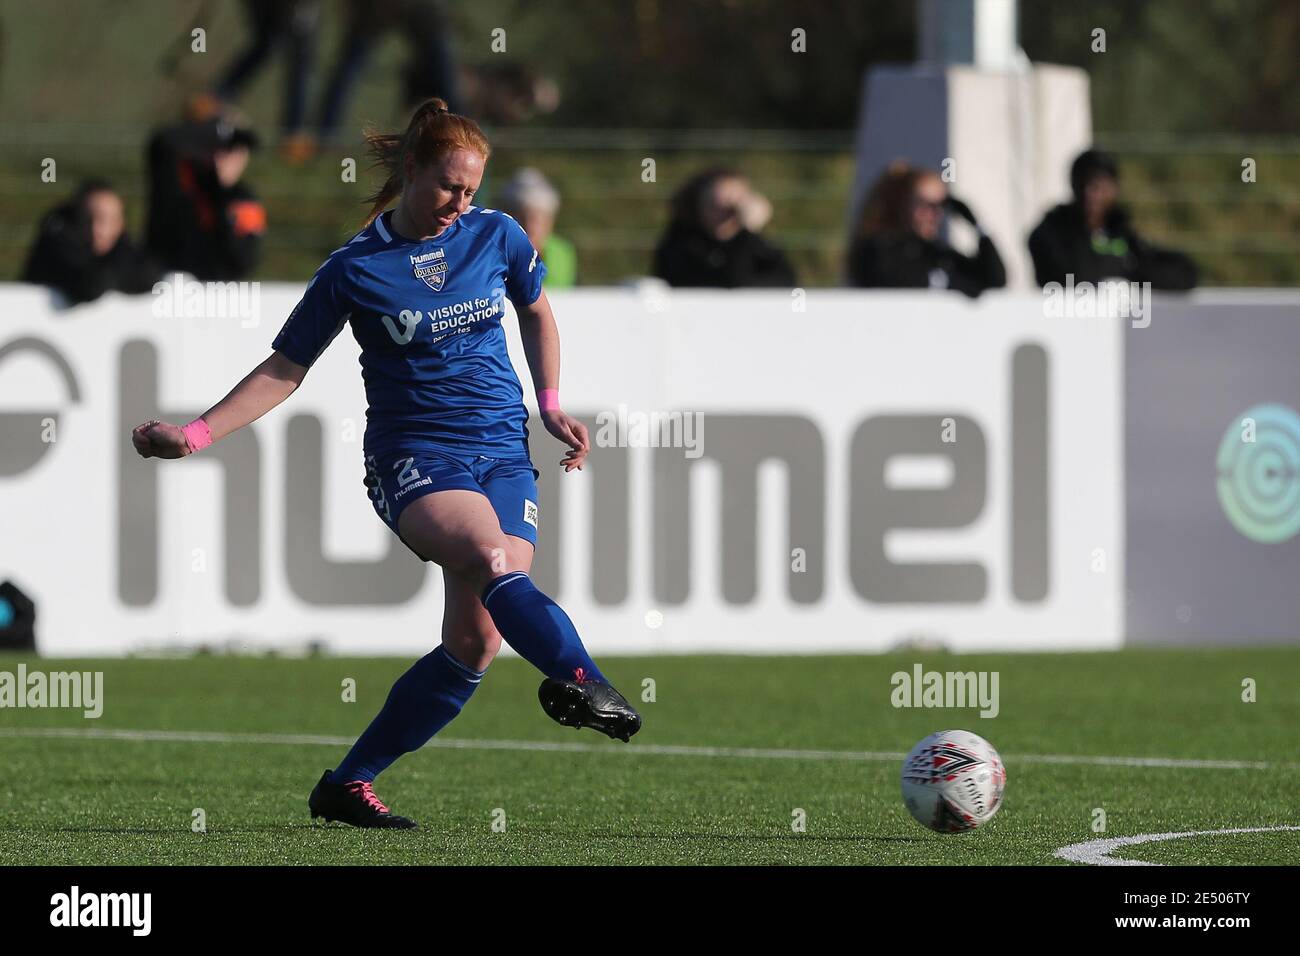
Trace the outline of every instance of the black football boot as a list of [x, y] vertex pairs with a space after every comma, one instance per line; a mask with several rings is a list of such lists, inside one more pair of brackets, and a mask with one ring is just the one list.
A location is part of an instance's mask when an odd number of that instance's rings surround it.
[[587, 727], [605, 734], [611, 738], [627, 742], [641, 728], [641, 717], [621, 694], [607, 683], [590, 680], [563, 680], [547, 678], [539, 687], [539, 699], [546, 714], [562, 725], [578, 728]]
[[313, 790], [308, 801], [312, 819], [323, 817], [327, 823], [337, 821], [364, 828], [414, 829], [419, 825], [415, 821], [392, 813], [374, 793], [371, 782], [358, 780], [339, 784], [330, 782], [331, 771], [327, 770]]

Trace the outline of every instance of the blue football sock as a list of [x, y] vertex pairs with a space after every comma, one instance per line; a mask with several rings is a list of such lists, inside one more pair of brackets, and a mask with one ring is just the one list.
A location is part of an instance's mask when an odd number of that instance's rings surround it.
[[553, 600], [536, 588], [525, 571], [515, 571], [496, 578], [483, 590], [482, 601], [503, 638], [515, 651], [550, 678], [566, 680], [595, 680], [609, 683], [587, 652], [570, 618]]
[[340, 783], [357, 780], [371, 781], [402, 755], [420, 748], [459, 713], [478, 685], [483, 675], [452, 657], [440, 644], [436, 649], [416, 662], [393, 686], [384, 706], [330, 777], [331, 782]]

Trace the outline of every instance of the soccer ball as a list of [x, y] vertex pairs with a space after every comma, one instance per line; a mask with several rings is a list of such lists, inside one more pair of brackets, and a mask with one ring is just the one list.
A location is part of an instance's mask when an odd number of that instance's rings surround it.
[[932, 734], [921, 740], [908, 755], [903, 764], [901, 778], [902, 796], [907, 809], [918, 822], [934, 831], [948, 833], [969, 831], [985, 823], [995, 815], [1001, 803], [1006, 776], [1002, 762], [996, 750], [980, 736], [961, 730], [949, 730]]

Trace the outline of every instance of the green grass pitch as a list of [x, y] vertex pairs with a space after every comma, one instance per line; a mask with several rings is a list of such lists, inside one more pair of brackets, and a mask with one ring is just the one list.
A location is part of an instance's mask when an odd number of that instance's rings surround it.
[[[551, 724], [535, 700], [539, 675], [519, 659], [498, 659], [464, 713], [431, 745], [405, 757], [379, 779], [377, 791], [393, 809], [421, 821], [416, 832], [376, 832], [310, 823], [304, 801], [313, 784], [368, 721], [407, 662], [398, 659], [206, 657], [85, 661], [0, 656], [0, 670], [103, 670], [105, 713], [95, 721], [68, 710], [0, 709], [0, 864], [1066, 864], [1052, 855], [1058, 847], [1102, 837], [1299, 824], [1300, 649], [1134, 651], [1096, 654], [609, 658], [601, 666], [635, 703], [648, 677], [657, 700], [641, 704], [645, 729], [628, 745]], [[928, 732], [951, 727], [976, 731], [1000, 749], [1009, 772], [1004, 804], [990, 824], [964, 835], [934, 835], [910, 819], [899, 797], [899, 755]], [[918, 662], [931, 670], [998, 670], [1001, 712], [991, 720], [967, 710], [894, 709], [889, 676]], [[1115, 856], [1173, 864], [1284, 864], [1300, 858], [1300, 832], [1283, 831], [1185, 839], [1125, 848]], [[1137, 765], [1091, 758], [1166, 758], [1172, 765]], [[1256, 681], [1256, 702], [1241, 700], [1246, 677]], [[357, 702], [343, 702], [343, 682], [355, 679]], [[1189, 767], [1183, 761], [1229, 761], [1242, 766]], [[1104, 834], [1092, 831], [1098, 807], [1107, 815]], [[207, 832], [194, 832], [195, 810], [202, 810]]]

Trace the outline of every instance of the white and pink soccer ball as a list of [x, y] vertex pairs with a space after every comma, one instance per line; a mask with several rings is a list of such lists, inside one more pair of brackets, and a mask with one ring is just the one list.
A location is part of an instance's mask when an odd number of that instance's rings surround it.
[[1006, 777], [1005, 770], [997, 751], [982, 737], [963, 730], [949, 730], [928, 735], [914, 747], [903, 763], [901, 780], [903, 800], [910, 813], [918, 822], [932, 830], [944, 833], [964, 832], [982, 825], [994, 816], [1001, 804]]

